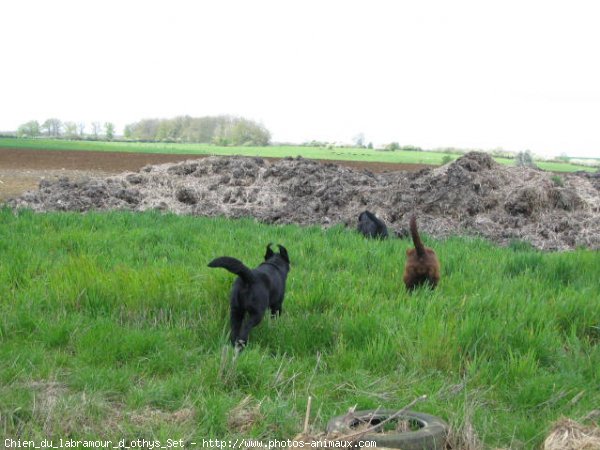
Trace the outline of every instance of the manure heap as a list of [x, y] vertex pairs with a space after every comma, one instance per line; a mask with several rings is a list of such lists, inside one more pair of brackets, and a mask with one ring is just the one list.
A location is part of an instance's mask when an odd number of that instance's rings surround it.
[[288, 158], [272, 162], [259, 158], [237, 157], [211, 157], [177, 163], [147, 166], [136, 172], [129, 172], [106, 178], [94, 178], [73, 182], [65, 178], [52, 182], [43, 180], [38, 188], [8, 202], [13, 208], [27, 208], [37, 211], [89, 211], [120, 210], [142, 211], [156, 209], [167, 212], [202, 216], [253, 217], [265, 223], [331, 226], [341, 223], [354, 228], [360, 212], [368, 208], [383, 219], [392, 231], [404, 236], [410, 214], [416, 212], [423, 232], [437, 238], [458, 235], [482, 236], [503, 245], [515, 239], [527, 241], [541, 250], [567, 250], [581, 246], [593, 249], [600, 249], [600, 174], [561, 174], [559, 180], [554, 173], [527, 168], [502, 166], [485, 153], [472, 152], [447, 165], [417, 172], [390, 172], [378, 174], [300, 158]]

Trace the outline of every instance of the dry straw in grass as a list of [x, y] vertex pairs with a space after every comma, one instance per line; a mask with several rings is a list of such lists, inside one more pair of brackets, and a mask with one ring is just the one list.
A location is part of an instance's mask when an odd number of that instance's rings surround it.
[[543, 450], [600, 450], [600, 428], [594, 425], [586, 426], [570, 419], [564, 418], [555, 423], [545, 441], [544, 442]]
[[253, 425], [263, 418], [260, 408], [261, 404], [255, 400], [252, 396], [248, 395], [238, 405], [229, 412], [227, 422], [229, 429], [242, 433], [247, 431], [253, 427]]

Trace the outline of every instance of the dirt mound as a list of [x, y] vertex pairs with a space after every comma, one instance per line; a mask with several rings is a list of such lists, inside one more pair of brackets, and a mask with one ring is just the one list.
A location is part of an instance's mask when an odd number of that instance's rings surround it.
[[74, 182], [64, 178], [54, 182], [43, 181], [38, 188], [8, 203], [14, 207], [25, 207], [40, 211], [79, 211], [121, 209], [138, 211], [156, 209], [183, 214], [236, 217], [251, 216], [268, 223], [287, 223], [327, 225], [341, 223], [354, 227], [359, 213], [367, 208], [386, 221], [392, 230], [400, 234], [405, 233], [409, 214], [416, 211], [422, 231], [438, 237], [460, 234], [480, 235], [504, 244], [513, 239], [525, 240], [542, 249], [569, 249], [578, 246], [600, 248], [600, 199], [595, 179], [576, 175], [563, 175], [559, 186], [552, 178], [552, 174], [532, 169], [501, 166], [485, 153], [472, 152], [450, 164], [434, 169], [425, 169], [418, 172], [392, 172], [376, 174], [299, 158], [288, 158], [273, 162], [257, 158], [231, 157], [211, 157], [171, 164], [147, 166], [138, 171], [101, 179], [97, 178]]

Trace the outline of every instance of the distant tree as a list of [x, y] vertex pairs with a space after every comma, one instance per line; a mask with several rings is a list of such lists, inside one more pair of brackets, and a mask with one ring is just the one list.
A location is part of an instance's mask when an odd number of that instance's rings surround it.
[[41, 134], [39, 121], [33, 120], [19, 126], [17, 132], [17, 137], [36, 137]]
[[182, 140], [184, 134], [186, 129], [190, 127], [191, 121], [191, 117], [187, 116], [179, 116], [172, 119], [165, 121], [168, 125], [167, 130], [167, 134], [166, 139], [171, 140], [178, 141]]
[[124, 137], [127, 139], [133, 139], [133, 125], [131, 124], [129, 124], [124, 127]]
[[58, 137], [61, 135], [62, 123], [59, 119], [55, 118], [48, 119], [42, 124], [41, 129], [45, 131], [48, 136], [54, 137]]
[[187, 117], [180, 116], [172, 119], [164, 119], [159, 121], [158, 126], [156, 133], [155, 140], [162, 141], [178, 141], [182, 140], [182, 136], [187, 125]]
[[69, 139], [73, 139], [78, 137], [77, 132], [77, 125], [75, 122], [69, 121], [68, 122], [64, 122], [63, 127], [65, 136]]
[[171, 134], [170, 131], [171, 126], [167, 120], [163, 120], [159, 121], [157, 129], [153, 139], [151, 140], [162, 141], [167, 140], [169, 139]]
[[570, 158], [565, 152], [561, 152], [559, 156], [555, 159], [559, 159], [558, 160], [566, 163], [570, 162]]
[[208, 117], [194, 118], [189, 118], [189, 123], [182, 133], [182, 140], [189, 142], [193, 142], [210, 143], [215, 135], [218, 125], [226, 120], [226, 118], [219, 116], [206, 116]]
[[128, 135], [129, 133], [129, 138], [138, 140], [147, 141], [152, 141], [156, 140], [158, 130], [160, 123], [159, 119], [143, 119], [142, 121], [126, 125]]
[[369, 142], [367, 146], [368, 149], [373, 149], [373, 143], [371, 142]]
[[113, 123], [109, 122], [106, 122], [104, 125], [106, 139], [108, 140], [112, 140], [114, 136], [114, 132], [115, 128]]
[[520, 167], [524, 167], [537, 168], [536, 164], [534, 162], [533, 157], [529, 149], [524, 151], [521, 151], [517, 153], [515, 160], [515, 162], [516, 166]]
[[85, 130], [86, 126], [84, 122], [79, 122], [78, 125], [78, 132], [80, 137], [83, 138], [85, 133]]
[[98, 139], [100, 133], [102, 128], [100, 122], [95, 121], [94, 123], [93, 121], [91, 125], [92, 129], [92, 136], [94, 139]]
[[237, 119], [230, 125], [228, 139], [232, 145], [244, 145], [265, 146], [269, 144], [270, 138], [270, 133], [265, 128], [258, 124], [249, 120], [243, 119]]
[[360, 148], [364, 148], [364, 146], [365, 138], [364, 133], [361, 132], [354, 136], [353, 139], [354, 146]]
[[386, 145], [385, 150], [390, 151], [396, 151], [400, 149], [400, 144], [399, 146], [398, 142], [391, 142], [390, 144]]
[[222, 146], [226, 146], [230, 145], [230, 141], [228, 137], [230, 133], [229, 129], [231, 125], [226, 122], [221, 122], [223, 123], [219, 123], [215, 129], [212, 139], [212, 143], [216, 145]]
[[228, 146], [231, 144], [230, 143], [225, 136], [221, 135], [215, 135], [212, 141], [213, 144], [219, 146]]

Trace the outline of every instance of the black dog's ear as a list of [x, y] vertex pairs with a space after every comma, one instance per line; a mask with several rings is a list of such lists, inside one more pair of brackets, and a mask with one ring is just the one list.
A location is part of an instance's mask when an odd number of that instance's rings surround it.
[[269, 243], [267, 246], [266, 250], [265, 257], [264, 256], [265, 261], [272, 257], [274, 254], [273, 250], [271, 248], [272, 243]]
[[279, 252], [279, 253], [285, 261], [289, 264], [290, 262], [287, 250], [286, 249], [284, 246], [278, 244]]

